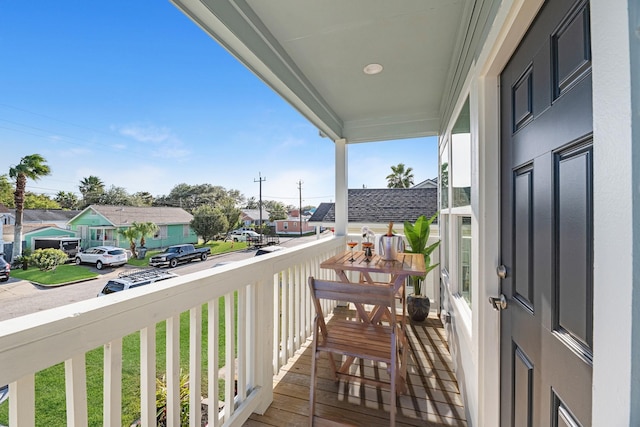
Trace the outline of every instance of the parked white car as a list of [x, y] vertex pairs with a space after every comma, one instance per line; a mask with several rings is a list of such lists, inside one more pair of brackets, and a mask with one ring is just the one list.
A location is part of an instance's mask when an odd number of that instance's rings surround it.
[[117, 267], [126, 264], [128, 259], [126, 251], [122, 248], [111, 246], [97, 246], [77, 253], [75, 260], [76, 265], [85, 264], [93, 264], [99, 271], [106, 266]]
[[118, 278], [109, 280], [102, 290], [98, 293], [98, 297], [104, 296], [109, 294], [147, 285], [179, 276], [174, 273], [158, 269], [142, 269], [131, 272], [120, 273]]

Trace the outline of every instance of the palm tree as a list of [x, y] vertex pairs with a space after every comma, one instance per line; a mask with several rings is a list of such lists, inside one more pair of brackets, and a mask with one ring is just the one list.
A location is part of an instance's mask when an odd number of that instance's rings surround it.
[[16, 216], [12, 260], [21, 255], [22, 251], [22, 226], [25, 197], [25, 193], [27, 178], [36, 181], [42, 177], [50, 174], [51, 170], [43, 156], [36, 154], [32, 154], [22, 158], [19, 164], [10, 168], [9, 173], [10, 178], [16, 180], [16, 188], [14, 194], [14, 199], [16, 210]]
[[154, 234], [159, 228], [155, 223], [151, 222], [142, 222], [144, 223], [133, 222], [131, 227], [137, 230], [140, 236], [140, 247], [145, 247], [145, 238], [146, 236]]
[[139, 231], [136, 227], [132, 226], [127, 228], [118, 230], [118, 233], [123, 237], [129, 241], [132, 254], [133, 258], [137, 258], [136, 246], [135, 241], [140, 235]]
[[80, 181], [79, 190], [83, 197], [83, 201], [85, 207], [92, 204], [98, 203], [102, 194], [103, 194], [105, 190], [105, 186], [101, 179], [96, 176], [91, 175], [91, 176], [84, 178]]
[[392, 172], [386, 178], [388, 182], [387, 188], [408, 188], [412, 186], [414, 182], [414, 176], [412, 173], [412, 168], [410, 167], [405, 169], [405, 165], [402, 163], [400, 163], [396, 166], [391, 166]]

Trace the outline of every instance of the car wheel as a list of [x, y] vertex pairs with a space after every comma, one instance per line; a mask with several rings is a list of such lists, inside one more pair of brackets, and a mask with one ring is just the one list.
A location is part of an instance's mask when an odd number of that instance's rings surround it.
[[0, 279], [0, 282], [5, 282], [9, 280], [9, 277], [5, 277], [5, 278]]
[[206, 253], [202, 253], [201, 256], [201, 260], [204, 261], [207, 259], [208, 254]]
[[77, 265], [81, 265], [81, 259], [80, 257], [76, 257], [75, 260], [75, 264]]
[[175, 258], [170, 260], [169, 265], [171, 268], [175, 268], [176, 267], [178, 263], [177, 258], [176, 260]]
[[238, 242], [238, 239], [237, 238], [233, 238], [234, 243], [235, 242]]
[[103, 266], [103, 263], [101, 261], [97, 261], [96, 263], [96, 267], [98, 270], [102, 270]]

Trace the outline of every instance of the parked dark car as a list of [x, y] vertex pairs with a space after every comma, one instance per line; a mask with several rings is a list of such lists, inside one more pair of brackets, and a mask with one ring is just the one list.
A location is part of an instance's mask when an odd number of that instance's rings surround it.
[[191, 244], [182, 244], [168, 247], [165, 251], [150, 258], [149, 262], [149, 266], [158, 267], [168, 266], [172, 268], [176, 267], [180, 263], [190, 262], [194, 260], [200, 260], [205, 261], [210, 253], [210, 247], [196, 248]]
[[4, 258], [0, 257], [0, 282], [4, 282], [9, 280], [11, 267], [9, 263], [4, 260]]

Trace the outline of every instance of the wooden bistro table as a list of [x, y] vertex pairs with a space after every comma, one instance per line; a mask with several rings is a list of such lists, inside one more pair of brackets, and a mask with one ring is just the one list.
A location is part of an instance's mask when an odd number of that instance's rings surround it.
[[[350, 261], [352, 255], [351, 250], [345, 252], [331, 257], [320, 264], [321, 268], [334, 270], [342, 282], [351, 282], [346, 272], [353, 271], [359, 273], [358, 282], [369, 284], [373, 286], [393, 286], [395, 292], [402, 301], [402, 334], [400, 338], [402, 355], [400, 365], [400, 380], [398, 386], [401, 393], [406, 393], [406, 364], [407, 348], [405, 314], [406, 301], [405, 294], [405, 287], [407, 276], [422, 276], [426, 274], [423, 254], [399, 253], [394, 261], [386, 261], [376, 254], [367, 262], [363, 251], [353, 251], [353, 257], [354, 261]], [[369, 312], [362, 306], [355, 306], [361, 321], [368, 321], [374, 324], [381, 322], [386, 315], [390, 318], [391, 314], [386, 307], [375, 307]], [[387, 281], [377, 281], [372, 278], [371, 273], [389, 274]]]
[[[403, 317], [405, 305], [405, 284], [408, 276], [424, 276], [426, 272], [423, 254], [399, 253], [394, 261], [386, 261], [376, 254], [367, 263], [364, 251], [353, 251], [354, 261], [350, 261], [351, 257], [351, 251], [347, 251], [329, 258], [320, 264], [321, 268], [334, 270], [342, 282], [350, 282], [347, 272], [352, 271], [359, 273], [359, 283], [366, 283], [376, 286], [384, 285], [393, 286], [395, 291], [403, 301]], [[375, 306], [369, 317], [372, 324], [380, 321], [385, 312]], [[371, 273], [389, 274], [389, 278], [387, 282], [376, 281], [372, 278]], [[356, 307], [361, 316], [362, 307]]]

